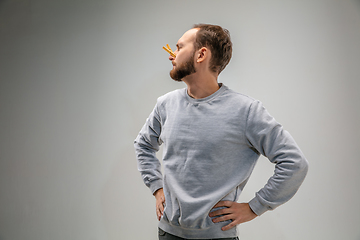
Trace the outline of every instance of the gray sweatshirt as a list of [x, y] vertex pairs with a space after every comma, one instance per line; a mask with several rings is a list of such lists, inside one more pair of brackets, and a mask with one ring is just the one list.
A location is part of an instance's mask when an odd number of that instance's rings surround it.
[[[164, 189], [166, 203], [164, 214], [159, 223], [159, 227], [166, 232], [180, 237], [193, 239], [216, 238], [226, 238], [238, 236], [236, 227], [224, 232], [220, 229], [230, 222], [213, 223], [208, 215], [215, 204], [221, 200], [237, 201], [260, 155], [266, 156], [272, 163], [276, 164], [274, 174], [262, 189], [258, 191], [249, 203], [252, 210], [259, 216], [268, 210], [274, 209], [294, 196], [304, 179], [309, 165], [303, 154], [291, 136], [267, 111], [260, 102], [244, 95], [237, 93], [222, 85], [218, 91], [204, 99], [193, 99], [187, 93], [187, 89], [175, 90], [159, 98], [155, 107], [146, 121], [135, 141], [135, 149], [138, 162], [138, 168], [144, 182], [153, 193], [160, 188]], [[164, 143], [163, 152], [164, 174], [161, 173], [161, 165], [155, 154]]]

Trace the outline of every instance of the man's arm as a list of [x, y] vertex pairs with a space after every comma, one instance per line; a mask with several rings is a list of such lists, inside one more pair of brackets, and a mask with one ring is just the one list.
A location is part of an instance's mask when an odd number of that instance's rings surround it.
[[156, 153], [159, 149], [161, 142], [159, 139], [161, 132], [161, 125], [159, 113], [156, 105], [146, 121], [140, 132], [134, 142], [135, 151], [138, 164], [138, 169], [140, 172], [145, 185], [149, 187], [156, 199], [156, 214], [159, 221], [163, 213], [164, 209], [165, 199], [163, 191], [163, 185], [161, 169], [160, 161], [156, 158]]
[[159, 149], [161, 142], [159, 138], [161, 133], [161, 123], [159, 114], [157, 104], [147, 119], [145, 123], [134, 142], [135, 151], [137, 160], [138, 169], [146, 186], [150, 188], [153, 195], [158, 189], [163, 188], [163, 185], [160, 161], [156, 158], [156, 153]]
[[260, 102], [255, 101], [250, 108], [247, 120], [247, 124], [246, 135], [249, 142], [249, 146], [268, 158], [271, 162], [275, 164], [275, 173], [261, 190], [257, 192], [255, 197], [248, 203], [240, 203], [225, 201], [221, 201], [213, 208], [220, 207], [227, 207], [213, 212], [208, 216], [212, 217], [224, 215], [213, 219], [214, 222], [230, 220], [233, 221], [222, 229], [227, 230], [241, 223], [249, 221], [269, 210], [274, 209], [287, 201], [294, 196], [306, 176], [308, 169], [308, 163], [301, 151], [289, 133], [283, 129], [281, 125], [265, 110]]
[[250, 208], [259, 216], [269, 210], [272, 210], [290, 200], [295, 194], [304, 180], [308, 170], [308, 162], [293, 138], [266, 110], [258, 100], [252, 103], [249, 112], [247, 122], [246, 135], [249, 142], [249, 146], [255, 149], [261, 154], [268, 158], [270, 162], [275, 163], [275, 170], [273, 176], [271, 176], [265, 186], [257, 192], [255, 197], [249, 202]]

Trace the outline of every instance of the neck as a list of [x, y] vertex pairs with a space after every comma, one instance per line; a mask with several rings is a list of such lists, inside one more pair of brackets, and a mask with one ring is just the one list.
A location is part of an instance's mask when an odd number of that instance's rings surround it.
[[186, 84], [188, 88], [188, 95], [195, 99], [199, 99], [207, 97], [211, 95], [217, 91], [220, 88], [217, 81], [217, 75], [215, 74], [210, 73], [206, 74], [200, 74], [194, 73], [182, 79]]

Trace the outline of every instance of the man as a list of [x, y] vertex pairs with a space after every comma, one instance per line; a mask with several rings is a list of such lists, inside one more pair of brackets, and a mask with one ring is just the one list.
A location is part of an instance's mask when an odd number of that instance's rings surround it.
[[[156, 199], [156, 211], [159, 222], [159, 239], [237, 239], [236, 225], [252, 220], [267, 211], [273, 209], [289, 200], [297, 191], [304, 179], [308, 168], [308, 163], [292, 137], [269, 114], [260, 102], [231, 90], [223, 84], [217, 82], [217, 77], [230, 61], [232, 53], [232, 45], [229, 32], [219, 26], [198, 24], [184, 34], [177, 43], [176, 57], [168, 57], [174, 67], [169, 74], [174, 80], [186, 82], [187, 88], [173, 91], [159, 98], [155, 107], [135, 140], [135, 147], [139, 170], [145, 183], [149, 187]], [[275, 172], [266, 185], [256, 193], [255, 197], [248, 203], [236, 203], [261, 153], [275, 164]], [[155, 154], [164, 143], [163, 156], [164, 176], [162, 176], [160, 163]]]

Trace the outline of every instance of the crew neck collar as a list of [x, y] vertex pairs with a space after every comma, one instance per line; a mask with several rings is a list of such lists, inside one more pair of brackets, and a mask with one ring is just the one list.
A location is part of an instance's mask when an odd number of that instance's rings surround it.
[[219, 83], [220, 88], [217, 91], [210, 95], [204, 98], [196, 99], [192, 98], [188, 93], [187, 88], [184, 89], [185, 93], [185, 96], [188, 101], [194, 104], [202, 103], [207, 102], [217, 97], [218, 96], [228, 88], [224, 85], [225, 84]]

